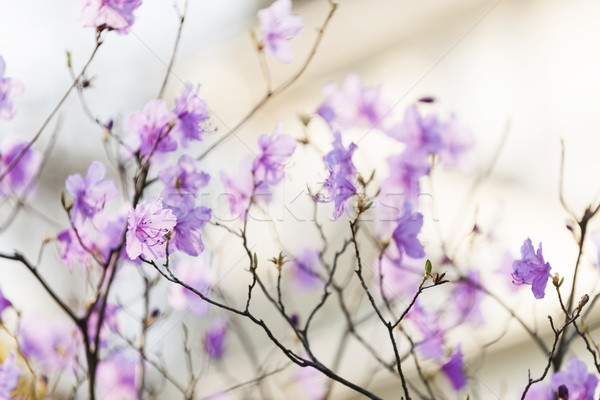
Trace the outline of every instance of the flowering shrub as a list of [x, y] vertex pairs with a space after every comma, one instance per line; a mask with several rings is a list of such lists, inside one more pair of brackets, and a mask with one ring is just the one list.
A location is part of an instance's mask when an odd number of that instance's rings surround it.
[[[95, 29], [95, 46], [87, 63], [75, 75], [69, 54], [68, 65], [74, 81], [33, 137], [0, 138], [0, 195], [3, 209], [2, 236], [20, 223], [17, 214], [33, 210], [30, 205], [52, 149], [39, 143], [66, 98], [77, 92], [86, 117], [103, 136], [107, 160], [87, 160], [85, 171], [72, 170], [50, 200], [60, 204], [64, 212], [36, 256], [0, 244], [1, 265], [28, 269], [35, 285], [61, 310], [60, 318], [33, 312], [0, 290], [0, 326], [6, 335], [6, 354], [0, 365], [0, 399], [29, 398], [149, 399], [182, 396], [186, 399], [268, 398], [332, 398], [342, 393], [374, 399], [388, 396], [385, 386], [391, 386], [394, 398], [446, 399], [487, 398], [479, 393], [478, 371], [471, 364], [480, 351], [500, 341], [494, 340], [478, 349], [472, 333], [493, 325], [500, 318], [488, 312], [488, 301], [518, 323], [518, 329], [541, 355], [541, 364], [532, 360], [527, 374], [514, 384], [521, 399], [593, 399], [597, 390], [600, 361], [593, 310], [600, 293], [582, 293], [577, 289], [589, 225], [600, 210], [600, 205], [589, 205], [579, 218], [560, 197], [566, 212], [576, 221], [568, 226], [580, 250], [567, 284], [527, 237], [516, 260], [510, 251], [494, 265], [477, 265], [462, 255], [491, 251], [494, 241], [476, 219], [467, 235], [456, 242], [427, 230], [427, 224], [441, 224], [420, 201], [439, 169], [469, 174], [473, 169], [474, 135], [454, 112], [445, 117], [430, 111], [439, 105], [433, 97], [416, 98], [399, 113], [384, 94], [382, 86], [367, 86], [356, 73], [324, 87], [322, 98], [292, 126], [271, 118], [252, 148], [254, 157], [239, 158], [222, 146], [226, 138], [242, 133], [246, 123], [299, 79], [314, 58], [339, 5], [330, 1], [312, 46], [306, 55], [293, 50], [293, 41], [308, 26], [289, 0], [278, 0], [256, 14], [261, 33], [252, 35], [267, 89], [263, 98], [233, 127], [220, 127], [209, 99], [200, 98], [200, 84], [185, 82], [176, 96], [166, 96], [188, 5], [183, 2], [176, 44], [158, 97], [146, 99], [144, 108], [129, 114], [124, 124], [97, 117], [86, 102], [87, 71], [108, 38], [115, 41], [133, 32], [143, 0], [82, 0], [80, 25]], [[272, 218], [272, 206], [282, 202], [279, 192], [295, 173], [317, 165], [321, 181], [303, 181], [314, 216], [289, 239]], [[20, 79], [5, 76], [11, 61], [0, 58], [0, 117], [6, 125], [20, 112], [18, 95], [28, 96]], [[503, 293], [516, 293], [522, 285], [531, 286], [530, 301], [549, 302], [555, 307], [545, 329], [510, 304]], [[274, 86], [269, 63], [289, 63], [302, 62], [282, 84]], [[366, 131], [378, 135], [390, 147], [374, 153], [352, 134]], [[62, 275], [69, 277], [71, 292], [61, 289], [44, 265], [49, 258], [59, 263]], [[240, 250], [243, 262], [231, 277], [222, 260]], [[381, 158], [389, 168], [372, 169], [364, 159]], [[372, 379], [378, 371], [386, 371], [385, 383]], [[226, 166], [206, 161], [217, 154]], [[164, 351], [157, 336], [171, 339]], [[317, 125], [327, 138], [314, 138]], [[224, 195], [206, 200], [206, 193]], [[474, 177], [474, 191], [482, 177]], [[316, 163], [302, 159], [308, 153]]]

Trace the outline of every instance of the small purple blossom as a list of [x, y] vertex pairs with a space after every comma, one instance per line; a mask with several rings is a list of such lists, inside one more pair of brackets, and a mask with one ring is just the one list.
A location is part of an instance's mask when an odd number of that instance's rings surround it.
[[176, 115], [169, 111], [163, 100], [152, 100], [146, 104], [143, 111], [132, 114], [129, 119], [129, 126], [134, 135], [127, 144], [131, 149], [139, 149], [141, 155], [146, 156], [156, 153], [163, 153], [173, 151], [177, 149], [177, 143], [171, 134], [172, 124], [176, 119]]
[[199, 189], [206, 186], [210, 180], [210, 176], [203, 172], [197, 171], [197, 161], [192, 157], [188, 155], [181, 155], [176, 166], [168, 166], [159, 172], [159, 180], [163, 183], [164, 188], [161, 194], [164, 203], [172, 208], [176, 208], [186, 210], [193, 208], [196, 198]]
[[423, 224], [423, 214], [416, 212], [407, 212], [397, 222], [397, 226], [392, 235], [393, 238], [399, 251], [399, 258], [401, 258], [403, 253], [413, 258], [421, 258], [425, 257], [425, 253], [424, 248], [417, 236], [421, 229]]
[[439, 317], [439, 313], [434, 311], [430, 311], [423, 308], [418, 299], [405, 317], [412, 321], [421, 333], [423, 337], [415, 346], [424, 358], [432, 359], [439, 362], [444, 357], [444, 348], [445, 332], [440, 325]]
[[64, 321], [49, 321], [36, 315], [26, 314], [20, 318], [18, 327], [20, 348], [25, 356], [29, 359], [36, 360], [46, 372], [63, 371], [74, 371], [77, 366], [76, 359], [77, 354], [80, 343], [80, 340], [75, 329], [69, 327], [69, 324]]
[[392, 137], [406, 144], [408, 149], [427, 154], [436, 154], [442, 149], [443, 143], [441, 135], [442, 126], [436, 115], [429, 115], [423, 118], [415, 105], [411, 105], [405, 111], [404, 120], [390, 128], [387, 133]]
[[566, 369], [566, 370], [557, 372], [551, 377], [550, 387], [553, 392], [557, 392], [560, 386], [565, 386], [568, 390], [568, 400], [593, 400], [596, 387], [598, 383], [598, 379], [593, 373], [589, 373], [586, 365], [575, 357], [570, 359]]
[[16, 366], [16, 351], [11, 351], [9, 355], [0, 366], [0, 400], [10, 400], [14, 398], [11, 394], [17, 387], [18, 381], [21, 374], [21, 370]]
[[105, 27], [109, 29], [113, 29], [120, 33], [127, 33], [134, 21], [133, 13], [141, 4], [143, 0], [83, 0], [84, 5], [80, 15], [80, 20], [84, 27], [95, 27], [93, 28]]
[[175, 107], [173, 111], [177, 118], [173, 131], [173, 135], [179, 138], [181, 145], [186, 149], [189, 141], [201, 141], [207, 128], [206, 123], [208, 119], [208, 110], [206, 101], [198, 97], [199, 85], [195, 87], [190, 83], [186, 83], [182, 92], [175, 100]]
[[94, 251], [95, 247], [92, 240], [88, 234], [85, 226], [81, 226], [76, 232], [72, 227], [57, 234], [57, 238], [60, 244], [61, 244], [60, 255], [65, 264], [70, 272], [72, 272], [74, 264], [80, 264], [86, 266], [94, 259], [90, 251]]
[[385, 120], [390, 108], [381, 98], [381, 87], [364, 87], [359, 76], [355, 74], [351, 74], [346, 78], [342, 87], [339, 89], [335, 83], [331, 83], [326, 86], [323, 91], [326, 98], [324, 103], [320, 106], [317, 112], [332, 128], [344, 130], [355, 128], [371, 129], [380, 126]]
[[204, 249], [204, 245], [199, 230], [203, 228], [206, 224], [211, 219], [212, 213], [210, 209], [205, 207], [197, 207], [190, 210], [173, 210], [177, 220], [177, 222], [173, 230], [169, 246], [169, 251], [179, 250], [192, 256], [198, 256]]
[[[43, 158], [39, 152], [29, 147], [7, 174], [0, 182], [0, 199], [5, 197], [16, 196], [26, 199], [34, 193], [37, 185], [34, 180], [40, 169]], [[3, 142], [0, 148], [0, 174], [3, 174], [10, 167], [13, 162], [26, 147], [29, 143], [14, 140], [7, 138]]]
[[297, 35], [304, 26], [304, 22], [300, 16], [291, 14], [291, 10], [292, 4], [291, 0], [275, 0], [270, 7], [258, 11], [258, 17], [263, 35], [262, 44], [266, 53], [274, 56], [284, 63], [290, 63], [293, 58], [293, 52], [290, 40]]
[[148, 260], [154, 260], [166, 255], [165, 243], [167, 239], [166, 234], [174, 228], [176, 224], [176, 217], [170, 209], [164, 207], [160, 197], [155, 196], [146, 200], [137, 206], [134, 210], [130, 210], [128, 216], [128, 227], [126, 235], [126, 250], [130, 259], [133, 260], [140, 256]]
[[463, 355], [460, 346], [455, 353], [451, 357], [449, 361], [441, 367], [442, 372], [444, 373], [452, 385], [455, 391], [459, 391], [461, 389], [466, 385], [467, 381], [466, 377], [463, 370]]
[[292, 137], [281, 134], [281, 124], [277, 123], [276, 128], [270, 136], [266, 135], [261, 135], [257, 141], [260, 153], [254, 161], [253, 167], [255, 184], [260, 184], [264, 182], [270, 185], [276, 185], [282, 181], [284, 177], [284, 170], [285, 164], [293, 153], [296, 147], [296, 142]]
[[333, 149], [324, 157], [325, 165], [332, 175], [340, 175], [350, 180], [356, 175], [356, 169], [352, 161], [352, 157], [354, 152], [357, 148], [356, 144], [352, 143], [349, 145], [347, 150], [343, 145], [340, 132], [336, 131], [334, 134], [334, 140], [332, 143]]
[[480, 275], [478, 271], [470, 271], [463, 280], [457, 281], [453, 288], [451, 295], [451, 300], [452, 308], [457, 311], [452, 313], [452, 319], [455, 324], [469, 323], [475, 325], [480, 325], [484, 323], [483, 315], [480, 307], [485, 293], [478, 289], [480, 283]]
[[138, 392], [138, 386], [136, 382], [136, 377], [139, 373], [139, 363], [135, 358], [125, 354], [123, 351], [116, 351], [109, 359], [101, 361], [98, 366], [97, 375], [97, 380], [100, 397], [104, 400], [121, 400], [137, 398]]
[[4, 59], [0, 55], [0, 119], [9, 120], [13, 118], [15, 114], [15, 107], [13, 103], [13, 98], [20, 95], [24, 92], [24, 85], [19, 79], [13, 78], [8, 78], [4, 76], [5, 74], [6, 65]]
[[[175, 275], [183, 282], [202, 293], [208, 295], [209, 290], [216, 284], [216, 278], [214, 272], [206, 262], [203, 257], [194, 258], [194, 263], [184, 261], [180, 261], [175, 268]], [[201, 317], [206, 315], [210, 309], [210, 305], [191, 291], [179, 285], [172, 285], [169, 287], [168, 302], [171, 307], [178, 310], [187, 309], [197, 316]]]
[[321, 257], [318, 250], [311, 248], [305, 248], [291, 263], [291, 271], [293, 275], [293, 280], [297, 287], [305, 290], [312, 289], [319, 285], [321, 281], [319, 278], [318, 270], [321, 264]]
[[549, 278], [551, 268], [549, 263], [545, 262], [542, 253], [542, 245], [540, 243], [536, 254], [530, 238], [527, 238], [521, 248], [521, 260], [514, 260], [512, 277], [514, 283], [518, 285], [525, 284], [532, 285], [532, 291], [536, 299], [544, 298], [546, 285]]
[[116, 184], [111, 179], [103, 179], [105, 175], [106, 170], [103, 164], [97, 161], [93, 161], [88, 168], [85, 179], [79, 174], [70, 175], [67, 179], [65, 184], [67, 190], [74, 198], [72, 207], [70, 211], [71, 220], [75, 226], [81, 226], [85, 220], [92, 217], [104, 209], [105, 203], [109, 200], [116, 198], [118, 191]]
[[212, 359], [217, 360], [222, 358], [225, 352], [225, 342], [227, 334], [227, 328], [228, 324], [227, 320], [219, 318], [213, 321], [204, 338], [204, 348], [207, 355]]
[[381, 290], [383, 295], [389, 299], [395, 299], [404, 296], [413, 296], [417, 290], [422, 277], [421, 275], [425, 261], [424, 259], [415, 259], [408, 257], [399, 258], [398, 253], [398, 249], [394, 246], [388, 246], [380, 262], [377, 262], [378, 267], [377, 274], [374, 275], [374, 284]]
[[244, 159], [240, 164], [237, 172], [231, 175], [221, 170], [221, 179], [224, 185], [225, 190], [231, 214], [242, 218], [248, 208], [254, 187], [252, 173], [252, 161], [249, 159]]

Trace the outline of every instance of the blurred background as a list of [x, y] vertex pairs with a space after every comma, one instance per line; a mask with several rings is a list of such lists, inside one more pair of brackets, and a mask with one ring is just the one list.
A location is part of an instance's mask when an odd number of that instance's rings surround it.
[[[438, 101], [429, 110], [445, 115], [454, 112], [476, 137], [474, 175], [440, 171], [424, 186], [431, 195], [429, 218], [423, 238], [438, 228], [446, 238], [462, 237], [478, 223], [495, 235], [495, 252], [463, 259], [466, 264], [491, 271], [498, 267], [504, 250], [516, 257], [525, 237], [544, 244], [544, 256], [568, 283], [578, 249], [565, 225], [568, 217], [559, 203], [560, 139], [564, 140], [566, 160], [564, 173], [566, 201], [579, 216], [587, 205], [599, 200], [600, 147], [598, 102], [600, 61], [600, 3], [590, 0], [567, 2], [555, 0], [461, 0], [443, 1], [342, 0], [313, 61], [296, 83], [268, 104], [218, 150], [202, 161], [204, 171], [235, 171], [240, 160], [256, 150], [256, 136], [273, 131], [276, 121], [283, 121], [283, 131], [299, 139], [304, 133], [298, 115], [313, 113], [323, 100], [322, 88], [331, 81], [341, 85], [349, 73], [359, 73], [365, 86], [381, 86], [383, 95], [398, 116], [419, 97], [434, 96]], [[186, 81], [203, 85], [199, 95], [207, 100], [217, 131], [198, 147], [198, 153], [239, 121], [265, 94], [265, 83], [249, 31], [258, 32], [256, 11], [269, 5], [269, 1], [231, 0], [212, 1], [190, 0], [180, 46], [165, 98], [170, 105]], [[0, 137], [31, 138], [72, 81], [66, 66], [66, 51], [71, 52], [75, 70], [79, 71], [94, 46], [94, 30], [81, 28], [77, 18], [81, 4], [68, 0], [0, 1], [0, 53], [7, 63], [7, 76], [19, 77], [25, 84], [26, 92], [16, 100], [17, 114], [13, 121], [0, 121]], [[178, 27], [177, 9], [183, 5], [169, 0], [146, 0], [136, 13], [136, 21], [129, 35], [108, 34], [87, 75], [93, 86], [85, 92], [91, 111], [103, 121], [114, 118], [117, 128], [127, 133], [127, 117], [157, 96], [168, 64]], [[103, 133], [84, 116], [77, 96], [73, 93], [36, 147], [43, 149], [55, 128], [59, 137], [43, 174], [33, 207], [50, 220], [42, 220], [32, 212], [23, 212], [11, 227], [0, 235], [0, 249], [8, 251], [14, 248], [35, 256], [44, 237], [54, 235], [67, 224], [58, 199], [68, 175], [77, 172], [83, 174], [92, 159], [107, 160], [101, 141]], [[480, 398], [514, 398], [526, 382], [527, 370], [542, 371], [543, 359], [520, 329], [490, 303], [484, 317], [491, 328], [461, 338], [468, 350], [466, 362]], [[278, 195], [292, 206], [274, 210], [276, 231], [294, 252], [314, 239], [313, 223], [297, 215], [307, 215], [307, 184], [314, 189], [324, 178], [319, 154], [300, 149], [289, 171], [289, 181]], [[304, 17], [306, 27], [293, 42], [295, 59], [287, 66], [269, 57], [268, 64], [275, 86], [294, 73], [304, 61], [330, 8], [326, 0], [294, 1], [294, 12]], [[58, 311], [21, 266], [0, 260], [3, 293], [22, 309], [51, 315]], [[393, 145], [381, 132], [351, 132], [345, 139], [359, 143], [355, 159], [364, 175], [376, 168], [379, 180], [387, 176], [385, 159]], [[223, 231], [205, 235], [207, 246], [227, 251], [215, 259], [232, 288], [243, 289], [247, 283], [242, 247], [227, 241]], [[554, 296], [534, 304], [529, 289], [510, 296], [500, 283], [497, 291], [526, 319], [547, 333], [547, 314], [557, 315]], [[165, 322], [151, 337], [151, 347], [160, 349], [175, 369], [184, 367], [169, 357], [170, 346], [181, 346], [181, 330], [173, 328], [182, 321], [203, 326], [193, 316], [180, 314]], [[80, 295], [53, 251], [48, 251], [43, 269], [50, 283], [74, 299]], [[579, 295], [593, 290], [598, 282], [597, 250], [591, 242], [586, 245]], [[362, 353], [349, 351], [341, 372], [359, 381], [372, 378], [360, 366]], [[274, 229], [257, 225], [252, 242], [265, 259], [278, 253], [276, 244], [262, 238]], [[372, 384], [385, 398], [396, 396], [399, 382], [380, 373]], [[310, 137], [326, 151], [331, 138], [324, 124], [311, 125]], [[255, 329], [250, 339], [260, 356], [270, 357], [273, 349]], [[337, 339], [322, 322], [316, 330], [324, 350]], [[297, 398], [304, 397], [291, 378], [275, 377], [272, 386], [297, 390]], [[475, 194], [469, 191], [475, 176], [486, 173], [497, 153], [499, 158]], [[252, 374], [232, 360], [228, 372], [240, 380]], [[509, 327], [502, 342], [484, 350], [481, 345]], [[428, 254], [439, 255], [439, 242], [425, 240]], [[140, 277], [133, 271], [125, 271], [124, 286]], [[209, 381], [203, 393], [218, 389], [221, 382]], [[338, 388], [338, 398], [355, 398], [354, 394]], [[227, 206], [220, 202], [210, 204], [218, 215]], [[331, 211], [325, 206], [320, 216], [327, 220]], [[326, 227], [334, 235], [341, 227], [333, 225]], [[219, 186], [218, 175], [213, 173], [213, 184]], [[211, 368], [206, 374], [219, 373], [219, 368]], [[173, 395], [168, 386], [163, 398]], [[467, 208], [461, 208], [468, 193]]]

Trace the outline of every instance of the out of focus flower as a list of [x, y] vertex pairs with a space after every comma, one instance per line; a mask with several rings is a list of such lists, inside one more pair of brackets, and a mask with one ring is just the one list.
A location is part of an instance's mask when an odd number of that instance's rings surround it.
[[202, 140], [203, 135], [206, 131], [205, 123], [208, 119], [208, 109], [205, 100], [198, 97], [199, 85], [194, 88], [190, 83], [186, 83], [182, 93], [175, 100], [175, 108], [173, 111], [177, 119], [173, 131], [173, 136], [178, 137], [182, 146], [186, 148], [189, 141], [197, 140], [198, 141]]
[[24, 92], [24, 85], [19, 79], [13, 78], [8, 78], [4, 76], [5, 74], [6, 65], [4, 59], [0, 55], [0, 119], [9, 120], [13, 118], [15, 114], [15, 107], [13, 103], [13, 98], [20, 95]]
[[293, 57], [293, 52], [290, 40], [299, 33], [304, 26], [303, 20], [300, 16], [291, 14], [291, 8], [292, 4], [291, 0], [275, 0], [270, 7], [260, 10], [257, 15], [259, 19], [261, 29], [263, 34], [262, 44], [266, 53], [274, 56], [284, 63], [288, 63], [292, 61]]
[[[24, 197], [26, 198], [34, 193], [37, 186], [34, 179], [38, 173], [42, 163], [43, 157], [39, 152], [29, 147], [0, 182], [0, 198], [12, 196]], [[13, 162], [26, 147], [28, 142], [17, 141], [7, 138], [3, 142], [0, 148], [0, 175], [4, 174]]]
[[97, 161], [93, 161], [88, 168], [85, 179], [79, 174], [70, 175], [67, 179], [65, 184], [68, 192], [74, 197], [73, 205], [70, 211], [71, 220], [76, 227], [81, 226], [86, 219], [91, 218], [97, 213], [103, 210], [106, 202], [116, 197], [118, 193], [118, 189], [113, 181], [109, 179], [103, 179], [105, 174], [106, 170], [103, 164]]
[[87, 266], [93, 259], [92, 253], [95, 249], [94, 243], [88, 234], [86, 226], [82, 226], [76, 231], [72, 228], [59, 232], [57, 238], [61, 245], [60, 254], [68, 269], [72, 272], [74, 264], [78, 263]]
[[333, 129], [338, 129], [345, 130], [355, 128], [371, 129], [376, 128], [382, 129], [384, 122], [390, 111], [389, 105], [382, 100], [380, 87], [364, 87], [359, 76], [355, 74], [351, 74], [346, 78], [342, 87], [339, 89], [335, 83], [331, 83], [326, 86], [323, 91], [326, 98], [323, 104], [322, 103], [317, 112]]
[[37, 315], [29, 314], [24, 314], [19, 321], [19, 342], [21, 350], [26, 357], [30, 360], [34, 360], [40, 363], [44, 371], [48, 372], [63, 371], [70, 371], [74, 372], [77, 366], [76, 358], [80, 341], [75, 330], [69, 327], [69, 323], [61, 320], [49, 321]]
[[406, 318], [413, 322], [419, 330], [423, 337], [416, 345], [417, 349], [423, 357], [439, 361], [444, 357], [444, 350], [445, 330], [440, 326], [439, 313], [432, 311], [426, 310], [421, 306], [418, 299], [406, 315]]
[[134, 210], [130, 210], [128, 216], [128, 227], [126, 235], [126, 249], [129, 257], [132, 261], [141, 255], [148, 260], [154, 260], [166, 255], [165, 243], [167, 239], [166, 234], [174, 228], [176, 224], [176, 217], [170, 209], [163, 207], [162, 201], [157, 195], [146, 200], [137, 206]]
[[[216, 284], [214, 272], [205, 261], [203, 257], [199, 257], [194, 259], [193, 263], [185, 261], [181, 261], [176, 265], [175, 274], [178, 279], [205, 295], [208, 295], [209, 290]], [[197, 316], [204, 316], [209, 312], [210, 305], [196, 294], [180, 285], [171, 285], [169, 289], [168, 298], [169, 305], [175, 309], [187, 309]]]
[[[119, 332], [119, 322], [117, 316], [118, 311], [121, 310], [121, 305], [110, 303], [106, 303], [106, 306], [104, 310], [103, 324], [100, 330], [100, 335], [99, 342], [100, 346], [105, 347], [107, 344], [107, 334], [108, 336], [107, 328], [113, 332]], [[88, 333], [90, 342], [95, 343], [96, 334], [98, 329], [99, 313], [97, 308], [91, 314], [88, 323]]]
[[118, 351], [111, 355], [109, 359], [101, 361], [98, 366], [97, 375], [97, 382], [99, 390], [100, 398], [104, 400], [124, 400], [137, 398], [138, 392], [138, 387], [136, 383], [136, 377], [138, 374], [139, 364], [136, 359], [127, 355], [122, 351]]
[[542, 246], [540, 242], [537, 253], [537, 255], [532, 244], [531, 239], [527, 238], [521, 248], [521, 259], [513, 261], [513, 271], [512, 276], [515, 284], [525, 284], [532, 285], [532, 291], [536, 299], [542, 299], [545, 295], [545, 290], [550, 273], [551, 268], [549, 263], [545, 262], [542, 253]]
[[11, 396], [11, 392], [17, 388], [18, 381], [21, 374], [21, 370], [16, 366], [16, 355], [15, 351], [11, 351], [9, 355], [0, 366], [0, 400], [10, 400], [15, 398]]
[[394, 138], [406, 144], [410, 151], [428, 154], [435, 154], [442, 149], [443, 143], [441, 135], [442, 126], [436, 115], [429, 115], [423, 118], [415, 105], [411, 105], [405, 111], [404, 120], [398, 124], [389, 129], [387, 133]]
[[404, 216], [397, 221], [397, 226], [392, 235], [397, 247], [399, 251], [399, 258], [401, 258], [403, 253], [413, 258], [421, 258], [425, 257], [425, 253], [424, 248], [417, 236], [421, 229], [423, 224], [423, 216], [421, 213], [413, 212], [406, 212]]
[[219, 318], [213, 321], [204, 338], [204, 348], [207, 355], [212, 359], [218, 360], [222, 358], [225, 352], [225, 342], [227, 334], [227, 328], [228, 324], [227, 320]]
[[257, 140], [260, 153], [255, 159], [253, 165], [255, 185], [264, 182], [270, 185], [277, 185], [284, 177], [284, 168], [286, 163], [293, 153], [296, 147], [296, 142], [292, 137], [281, 134], [281, 125], [279, 122], [271, 135], [261, 135]]
[[557, 392], [562, 384], [568, 389], [568, 400], [593, 400], [598, 382], [598, 378], [592, 373], [588, 373], [587, 366], [575, 357], [574, 357], [569, 360], [566, 370], [557, 372], [551, 377], [550, 387], [553, 392]]
[[161, 153], [174, 151], [177, 147], [177, 143], [172, 135], [171, 125], [176, 118], [175, 114], [169, 111], [163, 100], [152, 100], [146, 104], [143, 111], [132, 114], [129, 119], [129, 126], [134, 135], [127, 144], [132, 150], [139, 149], [141, 155], [146, 156], [156, 153]]
[[188, 155], [181, 155], [176, 166], [168, 166], [159, 172], [159, 178], [164, 186], [162, 193], [163, 203], [173, 208], [186, 210], [193, 208], [196, 198], [199, 189], [207, 185], [211, 177], [206, 173], [197, 171], [197, 161], [192, 157]]
[[206, 224], [211, 219], [212, 213], [210, 209], [205, 207], [197, 207], [190, 210], [173, 210], [177, 220], [177, 222], [172, 232], [171, 239], [169, 243], [169, 250], [179, 250], [192, 256], [198, 256], [204, 249], [204, 245], [199, 230], [203, 228]]
[[470, 151], [474, 143], [474, 139], [470, 129], [461, 126], [456, 115], [452, 114], [448, 122], [444, 123], [441, 129], [442, 147], [439, 153], [440, 162], [447, 168], [457, 168], [464, 172], [470, 172], [473, 166], [473, 162]]
[[84, 5], [80, 15], [80, 20], [84, 27], [93, 27], [95, 28], [104, 27], [115, 30], [120, 33], [127, 33], [134, 21], [134, 17], [133, 13], [141, 4], [143, 0], [83, 0]]
[[4, 295], [0, 289], [0, 323], [2, 320], [1, 315], [4, 310], [12, 306], [12, 304], [9, 300], [4, 297]]
[[300, 254], [300, 255], [291, 261], [291, 271], [293, 275], [293, 280], [300, 289], [312, 289], [319, 285], [321, 281], [319, 278], [318, 271], [321, 262], [321, 258], [318, 250], [311, 248], [305, 248]]
[[451, 303], [450, 312], [453, 313], [452, 318], [454, 323], [460, 324], [465, 323], [469, 323], [475, 325], [480, 325], [484, 323], [483, 315], [480, 307], [484, 294], [478, 287], [480, 283], [480, 275], [478, 271], [470, 271], [464, 280], [458, 281], [454, 286], [451, 295]]
[[466, 385], [467, 381], [466, 377], [463, 370], [463, 355], [460, 346], [455, 353], [451, 357], [449, 361], [441, 367], [442, 372], [444, 373], [452, 385], [455, 391], [459, 391], [461, 389]]

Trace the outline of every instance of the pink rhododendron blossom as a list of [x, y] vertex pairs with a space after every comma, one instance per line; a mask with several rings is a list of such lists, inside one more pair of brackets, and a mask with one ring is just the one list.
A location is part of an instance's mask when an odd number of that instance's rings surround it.
[[288, 63], [292, 61], [293, 57], [293, 52], [290, 40], [299, 33], [304, 26], [304, 22], [300, 16], [291, 14], [291, 8], [292, 4], [291, 0], [275, 0], [270, 7], [260, 10], [257, 15], [259, 19], [260, 25], [263, 35], [262, 44], [266, 53], [274, 56], [284, 63]]
[[99, 390], [100, 398], [104, 400], [124, 400], [137, 398], [138, 392], [137, 376], [139, 376], [138, 368], [140, 368], [138, 360], [122, 351], [118, 351], [105, 360], [101, 361], [98, 366], [97, 375], [97, 382]]
[[284, 168], [286, 163], [293, 153], [296, 147], [296, 142], [292, 137], [281, 134], [281, 125], [279, 122], [271, 135], [260, 135], [257, 141], [260, 153], [255, 159], [253, 166], [255, 184], [258, 185], [264, 182], [270, 185], [276, 185], [282, 181], [284, 177]]
[[67, 179], [65, 184], [68, 192], [74, 197], [73, 205], [70, 211], [71, 220], [75, 226], [80, 226], [86, 219], [91, 218], [97, 213], [103, 210], [105, 203], [109, 200], [116, 198], [118, 191], [115, 183], [109, 179], [103, 179], [105, 175], [106, 170], [103, 164], [97, 161], [93, 161], [88, 168], [85, 179], [79, 174], [70, 175]]
[[572, 357], [569, 362], [566, 369], [557, 372], [551, 377], [550, 388], [553, 393], [557, 392], [560, 386], [564, 385], [568, 391], [568, 400], [594, 400], [594, 394], [598, 383], [598, 379], [594, 373], [589, 373], [586, 364], [578, 360], [577, 357]]
[[188, 155], [182, 155], [179, 159], [177, 165], [167, 167], [159, 172], [159, 180], [163, 183], [164, 188], [161, 194], [164, 203], [170, 207], [185, 210], [193, 208], [196, 198], [199, 189], [206, 186], [210, 180], [210, 176], [203, 172], [197, 171], [197, 161], [192, 157]]
[[460, 346], [455, 353], [451, 357], [449, 361], [441, 367], [442, 372], [444, 373], [452, 385], [455, 391], [458, 391], [467, 385], [467, 380], [463, 370], [464, 367], [463, 362], [463, 355]]
[[16, 352], [12, 350], [8, 356], [0, 366], [0, 400], [11, 400], [15, 398], [10, 394], [17, 388], [18, 380], [21, 375], [21, 371], [16, 365]]
[[24, 92], [24, 85], [19, 79], [13, 78], [8, 78], [4, 76], [5, 74], [6, 65], [4, 59], [0, 55], [0, 119], [9, 120], [13, 118], [15, 114], [15, 107], [13, 103], [13, 98], [20, 95]]
[[216, 318], [212, 323], [205, 335], [204, 340], [204, 348], [207, 355], [212, 359], [217, 360], [222, 358], [225, 353], [225, 343], [227, 335], [227, 329], [228, 323], [226, 319], [220, 318]]
[[76, 358], [81, 342], [76, 329], [63, 320], [50, 321], [37, 315], [29, 314], [25, 314], [20, 318], [18, 327], [20, 348], [25, 356], [30, 360], [36, 360], [46, 372], [69, 371], [74, 372], [77, 367]]
[[173, 111], [177, 118], [173, 131], [173, 136], [178, 138], [183, 147], [187, 148], [189, 141], [198, 141], [202, 140], [204, 134], [208, 128], [206, 123], [208, 119], [208, 110], [206, 101], [198, 97], [198, 93], [200, 85], [193, 87], [190, 83], [186, 83], [182, 92], [175, 100], [175, 107]]
[[[216, 282], [216, 277], [213, 271], [203, 257], [197, 257], [193, 262], [181, 261], [175, 266], [175, 274], [177, 278], [191, 287], [207, 296]], [[207, 314], [210, 308], [209, 304], [193, 292], [180, 285], [172, 285], [169, 287], [168, 300], [170, 306], [178, 310], [187, 309], [197, 316], [201, 317]]]
[[390, 106], [382, 99], [380, 87], [364, 87], [359, 76], [355, 74], [351, 74], [346, 78], [342, 87], [339, 89], [335, 83], [331, 83], [326, 86], [323, 91], [326, 98], [324, 102], [316, 112], [334, 129], [346, 130], [354, 128], [370, 129], [377, 128], [382, 129], [387, 116], [390, 112]]
[[143, 0], [82, 0], [84, 5], [80, 15], [80, 20], [84, 27], [95, 27], [93, 28], [105, 27], [109, 29], [113, 29], [120, 33], [127, 33], [134, 21], [134, 17], [133, 13], [141, 4]]
[[172, 123], [176, 120], [176, 115], [169, 111], [163, 100], [152, 100], [146, 104], [143, 111], [132, 114], [129, 119], [129, 126], [134, 135], [129, 138], [127, 145], [130, 149], [139, 149], [141, 155], [146, 157], [152, 154], [170, 152], [177, 149], [177, 143], [172, 134]]
[[166, 234], [176, 226], [176, 217], [170, 209], [164, 207], [160, 197], [154, 196], [139, 204], [134, 210], [130, 210], [128, 216], [128, 226], [126, 236], [126, 250], [128, 255], [131, 260], [141, 256], [148, 260], [154, 260], [166, 255]]
[[423, 118], [414, 104], [405, 109], [404, 120], [390, 128], [387, 133], [392, 137], [407, 145], [407, 149], [421, 153], [428, 154], [436, 154], [442, 149], [443, 145], [441, 134], [442, 126], [436, 115], [429, 115]]
[[[34, 180], [40, 169], [43, 158], [39, 152], [30, 147], [27, 149], [8, 173], [0, 182], [0, 199], [5, 197], [14, 196], [27, 199], [34, 193], [37, 186]], [[2, 143], [0, 150], [0, 174], [2, 174], [10, 167], [13, 162], [26, 147], [28, 143], [6, 138]]]
[[551, 267], [549, 263], [545, 262], [542, 253], [542, 246], [540, 242], [537, 253], [536, 254], [530, 238], [527, 238], [521, 248], [521, 259], [514, 261], [512, 277], [514, 283], [518, 285], [525, 284], [532, 285], [532, 291], [536, 299], [542, 299], [545, 295], [545, 290], [550, 274]]

